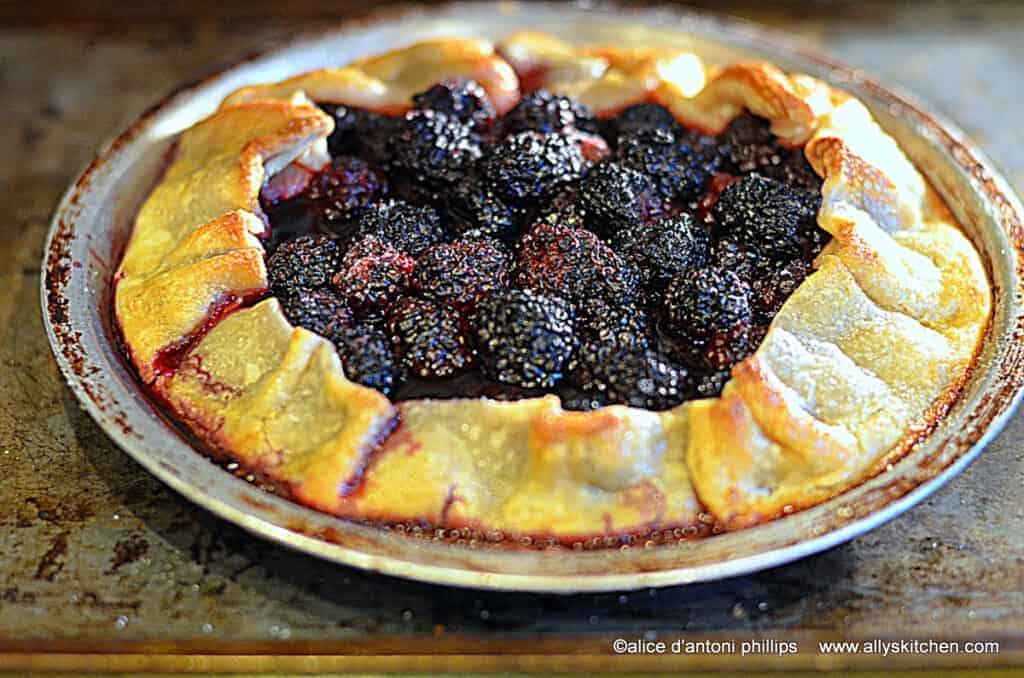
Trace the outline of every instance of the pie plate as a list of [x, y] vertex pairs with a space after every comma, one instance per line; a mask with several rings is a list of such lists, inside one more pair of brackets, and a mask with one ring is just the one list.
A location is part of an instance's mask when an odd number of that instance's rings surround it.
[[[779, 35], [737, 21], [674, 9], [625, 9], [592, 5], [476, 3], [396, 11], [345, 24], [245, 61], [201, 81], [179, 89], [146, 112], [104, 148], [65, 194], [54, 216], [44, 256], [41, 301], [50, 344], [71, 389], [100, 427], [139, 464], [190, 500], [255, 535], [335, 562], [427, 582], [492, 589], [561, 592], [619, 590], [705, 581], [757, 571], [833, 547], [890, 520], [927, 497], [970, 463], [1005, 423], [1018, 403], [1024, 378], [1024, 344], [1014, 339], [1024, 328], [1021, 204], [987, 159], [954, 126], [901, 95], [866, 79], [860, 71], [816, 54]], [[636, 543], [625, 549], [543, 550], [475, 545], [457, 535], [380, 528], [344, 521], [272, 495], [210, 461], [151, 401], [122, 359], [110, 322], [111, 279], [135, 214], [153, 184], [176, 134], [213, 112], [226, 94], [244, 85], [280, 80], [304, 71], [336, 65], [430, 37], [453, 36], [497, 38], [525, 28], [543, 30], [569, 41], [631, 45], [663, 44], [686, 49], [715, 64], [754, 58], [821, 78], [860, 97], [946, 201], [980, 251], [994, 290], [995, 311], [976, 367], [953, 411], [903, 458], [882, 473], [830, 501], [757, 527], [698, 540], [678, 540], [671, 534], [652, 535], [658, 546]]]

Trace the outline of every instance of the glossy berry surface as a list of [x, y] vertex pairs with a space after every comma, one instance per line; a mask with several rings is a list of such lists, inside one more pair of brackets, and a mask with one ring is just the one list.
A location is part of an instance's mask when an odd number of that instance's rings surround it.
[[324, 336], [341, 327], [347, 326], [351, 320], [351, 312], [340, 297], [330, 290], [296, 288], [279, 297], [280, 304], [287, 319], [294, 325]]
[[388, 244], [374, 237], [370, 236], [355, 243], [345, 256], [339, 271], [333, 278], [332, 285], [353, 312], [365, 316], [380, 316], [391, 302], [395, 301], [408, 285], [410, 275], [415, 265], [415, 260]]
[[672, 362], [656, 352], [637, 347], [625, 347], [597, 344], [588, 344], [583, 347], [579, 361], [572, 375], [573, 380], [583, 392], [600, 396], [606, 404], [620, 404], [653, 410], [663, 410], [676, 406], [686, 399], [689, 392], [688, 372], [685, 368]]
[[528, 388], [551, 387], [561, 380], [576, 347], [571, 308], [565, 301], [524, 290], [508, 290], [493, 295], [481, 302], [471, 320], [476, 344], [486, 374], [497, 381]]
[[401, 128], [401, 119], [353, 107], [341, 106], [325, 106], [326, 111], [331, 114], [335, 122], [334, 130], [328, 139], [328, 150], [333, 157], [345, 155], [359, 156], [377, 166], [383, 166], [388, 160], [387, 143]]
[[486, 186], [514, 205], [549, 197], [561, 186], [578, 180], [583, 174], [585, 162], [580, 145], [568, 137], [555, 134], [541, 134], [533, 132], [522, 132], [506, 139], [480, 160], [480, 171]]
[[626, 260], [633, 262], [642, 275], [643, 284], [649, 289], [656, 292], [663, 290], [674, 276], [685, 271], [704, 266], [709, 260], [711, 253], [711, 239], [706, 230], [687, 213], [681, 214], [621, 232], [612, 244]]
[[579, 203], [586, 216], [587, 226], [606, 239], [621, 231], [635, 228], [660, 213], [661, 201], [653, 185], [644, 174], [613, 162], [605, 162], [593, 168], [579, 184]]
[[766, 324], [777, 314], [786, 300], [813, 270], [810, 264], [803, 260], [798, 259], [790, 262], [769, 273], [765, 276], [756, 280], [751, 284], [752, 292], [752, 308], [757, 320]]
[[508, 255], [496, 244], [485, 240], [476, 240], [437, 245], [425, 251], [416, 263], [412, 276], [412, 286], [420, 296], [461, 309], [470, 309], [482, 300], [509, 285], [510, 263]]
[[665, 326], [673, 336], [690, 339], [696, 343], [704, 343], [713, 336], [737, 325], [751, 322], [750, 287], [733, 273], [726, 270], [709, 268], [692, 271], [678, 275], [672, 282], [666, 292], [664, 310]]
[[505, 134], [514, 134], [525, 131], [544, 133], [562, 133], [574, 130], [596, 131], [596, 120], [586, 107], [570, 98], [541, 89], [533, 91], [522, 98], [519, 102], [504, 118], [502, 127]]
[[430, 206], [415, 206], [405, 202], [393, 200], [369, 206], [363, 213], [358, 223], [357, 234], [362, 237], [372, 236], [391, 245], [400, 251], [414, 257], [418, 256], [428, 248], [447, 239], [447, 234], [436, 211]]
[[633, 134], [619, 135], [615, 157], [619, 163], [645, 175], [653, 184], [659, 196], [665, 200], [684, 200], [697, 197], [719, 166], [720, 158], [697, 134], [679, 137], [663, 128], [641, 130]]
[[733, 273], [749, 284], [771, 273], [779, 263], [768, 257], [760, 251], [742, 244], [730, 236], [715, 240], [712, 246], [710, 258], [718, 267]]
[[329, 224], [350, 222], [358, 216], [367, 205], [378, 200], [387, 194], [387, 184], [382, 175], [365, 160], [350, 156], [341, 156], [335, 158], [326, 168], [315, 176], [305, 191], [307, 197], [320, 205], [323, 217]]
[[477, 127], [489, 127], [495, 120], [495, 111], [483, 87], [473, 80], [457, 78], [444, 80], [422, 93], [413, 96], [413, 103], [417, 108], [442, 113], [464, 124]]
[[535, 210], [529, 222], [530, 227], [535, 227], [541, 224], [576, 229], [583, 229], [587, 228], [585, 211], [580, 202], [577, 187], [569, 186], [559, 191], [551, 198], [543, 203], [541, 207]]
[[389, 145], [390, 159], [392, 166], [403, 173], [411, 180], [423, 185], [438, 187], [450, 186], [464, 178], [468, 168], [481, 154], [479, 142], [475, 134], [468, 125], [456, 118], [434, 110], [414, 110], [406, 115], [401, 129]]
[[718, 226], [722, 232], [732, 236], [740, 244], [774, 259], [792, 259], [800, 256], [803, 249], [799, 233], [813, 221], [820, 203], [820, 196], [757, 174], [750, 174], [724, 188], [714, 208], [714, 212]]
[[637, 305], [620, 303], [612, 304], [596, 298], [590, 298], [576, 307], [577, 331], [580, 341], [606, 346], [614, 346], [622, 348], [646, 348], [653, 343], [654, 327], [647, 314]]
[[658, 104], [652, 103], [642, 103], [628, 107], [621, 112], [614, 123], [618, 135], [633, 136], [641, 132], [653, 130], [663, 130], [674, 135], [680, 130], [680, 126], [668, 109]]
[[281, 244], [270, 257], [267, 262], [268, 277], [271, 289], [276, 294], [284, 294], [300, 289], [319, 289], [329, 285], [340, 264], [342, 250], [334, 239], [321, 235], [304, 235]]
[[446, 198], [448, 215], [452, 223], [452, 229], [461, 234], [472, 232], [481, 235], [505, 240], [513, 238], [517, 233], [521, 216], [521, 211], [512, 206], [495, 191], [484, 186], [474, 183], [461, 183], [448, 193]]
[[702, 398], [710, 398], [720, 396], [725, 385], [730, 379], [731, 375], [729, 369], [725, 369], [704, 374], [699, 377], [695, 386], [695, 397]]
[[393, 305], [388, 312], [387, 327], [396, 350], [406, 368], [417, 377], [431, 379], [447, 377], [466, 369], [473, 362], [473, 354], [462, 328], [460, 315], [452, 309], [430, 301], [412, 298], [406, 298]]
[[399, 381], [399, 369], [388, 338], [384, 332], [377, 328], [369, 325], [340, 326], [329, 333], [328, 337], [336, 347], [346, 376], [349, 380], [377, 390], [388, 395]]
[[724, 148], [732, 168], [736, 173], [748, 173], [755, 172], [788, 184], [817, 192], [820, 191], [821, 181], [806, 160], [801, 149], [790, 149], [783, 146], [771, 131], [767, 121], [748, 114], [736, 118], [729, 126], [723, 136]]
[[679, 274], [671, 282], [665, 294], [663, 305], [663, 329], [673, 338], [682, 340], [697, 351], [710, 367], [719, 369], [736, 362], [749, 346], [749, 328], [753, 320], [750, 299], [750, 287], [734, 273], [723, 269], [705, 268]]
[[638, 276], [635, 270], [591, 231], [563, 226], [540, 223], [521, 239], [514, 280], [517, 286], [544, 294], [561, 297], [575, 304], [579, 304], [592, 297], [598, 297], [612, 303], [628, 302], [636, 297], [638, 290]]

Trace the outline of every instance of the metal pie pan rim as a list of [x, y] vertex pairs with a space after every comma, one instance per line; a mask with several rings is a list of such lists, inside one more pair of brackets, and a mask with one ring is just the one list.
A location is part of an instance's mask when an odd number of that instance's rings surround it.
[[[387, 574], [429, 582], [490, 589], [563, 593], [618, 590], [715, 580], [774, 567], [841, 544], [896, 517], [938, 489], [970, 463], [1006, 423], [1021, 399], [1020, 381], [1016, 383], [1013, 397], [1005, 400], [998, 414], [990, 419], [977, 439], [939, 472], [866, 516], [855, 518], [819, 536], [721, 562], [653, 570], [603, 574], [556, 575], [492, 572], [412, 561], [398, 556], [376, 554], [299, 532], [230, 502], [210, 495], [162, 465], [157, 458], [137, 449], [137, 441], [124, 427], [116, 424], [93, 397], [63, 351], [48, 305], [52, 289], [47, 262], [51, 259], [61, 220], [69, 211], [90, 172], [88, 168], [64, 194], [47, 238], [40, 289], [46, 331], [63, 376], [93, 419], [119, 446], [154, 475], [193, 502], [258, 536], [329, 560]], [[255, 64], [316, 38], [350, 31], [353, 27], [390, 22], [394, 16], [409, 16], [392, 10], [376, 17], [352, 20], [326, 30], [312, 32], [273, 50], [242, 60], [200, 81], [183, 86], [140, 116], [128, 129], [104, 147], [89, 169], [114, 160], [123, 146], [156, 115], [189, 94], [249, 64]], [[646, 10], [610, 9], [626, 20], [667, 14], [693, 21], [714, 23], [718, 33], [739, 40], [779, 40], [780, 33], [731, 19], [675, 9], [657, 7]], [[927, 111], [904, 95], [858, 75], [857, 83], [869, 85], [882, 97], [934, 122], [942, 132], [961, 143], [966, 137], [955, 125]], [[823, 67], [850, 75], [860, 71], [783, 38], [783, 47], [799, 60], [815, 61]], [[972, 146], [968, 153], [988, 174], [1016, 214], [1022, 213], [1019, 202], [985, 156]], [[429, 15], [460, 5], [444, 5], [433, 10], [401, 10]], [[465, 7], [488, 7], [488, 3], [468, 3]], [[295, 511], [316, 513], [295, 504]], [[437, 548], [457, 549], [461, 547], [446, 544]], [[372, 529], [349, 522], [354, 529]], [[1020, 276], [1014, 279], [1019, 293]], [[1013, 317], [1019, 317], [1019, 310], [1013, 309]], [[756, 527], [744, 531], [750, 533], [762, 528]]]

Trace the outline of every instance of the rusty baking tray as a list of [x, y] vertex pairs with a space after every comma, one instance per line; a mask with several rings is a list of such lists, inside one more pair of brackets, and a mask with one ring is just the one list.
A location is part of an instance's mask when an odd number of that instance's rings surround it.
[[[44, 255], [41, 294], [47, 332], [58, 362], [72, 390], [101, 428], [137, 462], [190, 500], [259, 536], [338, 563], [430, 582], [495, 589], [567, 592], [629, 589], [711, 580], [775, 566], [837, 545], [882, 524], [917, 504], [968, 465], [1005, 423], [1019, 401], [1022, 383], [1022, 261], [1021, 204], [984, 155], [953, 125], [854, 69], [801, 47], [781, 35], [734, 20], [670, 8], [627, 9], [578, 4], [456, 3], [433, 9], [407, 9], [349, 23], [238, 64], [200, 82], [181, 88], [151, 108], [101, 151], [64, 196], [55, 215]], [[718, 63], [753, 57], [771, 60], [785, 69], [806, 72], [848, 90], [865, 102], [945, 199], [983, 255], [995, 292], [995, 314], [976, 370], [951, 414], [903, 459], [878, 476], [828, 502], [762, 526], [696, 541], [678, 541], [670, 534], [656, 534], [658, 545], [624, 550], [564, 551], [498, 550], [436, 540], [432, 533], [400, 534], [327, 516], [270, 494], [218, 466], [197, 451], [149, 401], [121, 359], [108, 322], [111, 275], [138, 208], [161, 169], [163, 155], [177, 133], [214, 111], [226, 93], [246, 84], [278, 80], [305, 70], [332, 65], [432, 36], [457, 35], [497, 39], [510, 31], [534, 27], [574, 41], [674, 45]]]

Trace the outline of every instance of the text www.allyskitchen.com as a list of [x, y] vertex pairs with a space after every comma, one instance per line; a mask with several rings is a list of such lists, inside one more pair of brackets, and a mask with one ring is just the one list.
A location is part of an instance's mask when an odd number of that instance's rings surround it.
[[[775, 638], [731, 639], [689, 639], [681, 637], [669, 640], [644, 637], [634, 639], [618, 638], [613, 641], [611, 648], [615, 654], [632, 655], [722, 655], [753, 656], [783, 656], [799, 654], [809, 648], [810, 643], [805, 642], [803, 646], [796, 640], [779, 640]], [[836, 641], [818, 641], [812, 645], [818, 655], [871, 655], [885, 657], [900, 655], [912, 655], [999, 654], [1001, 645], [996, 641], [971, 641], [920, 639], [875, 639]]]

